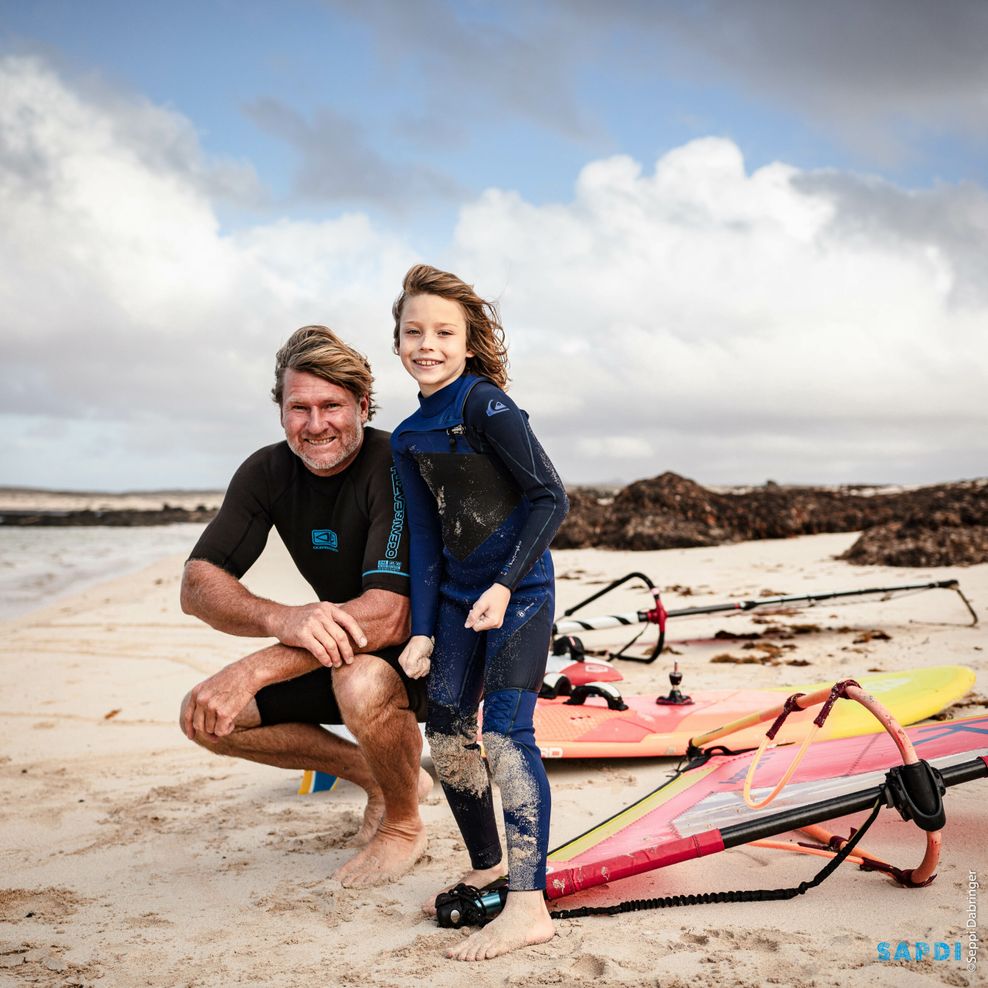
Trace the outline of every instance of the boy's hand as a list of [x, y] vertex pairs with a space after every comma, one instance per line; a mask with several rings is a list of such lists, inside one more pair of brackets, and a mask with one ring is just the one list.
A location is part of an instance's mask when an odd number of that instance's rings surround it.
[[422, 678], [429, 673], [431, 665], [431, 656], [433, 648], [433, 640], [426, 636], [418, 635], [411, 638], [399, 657], [399, 663], [407, 675], [413, 679]]
[[511, 596], [511, 591], [502, 584], [495, 583], [478, 598], [468, 615], [464, 626], [478, 632], [500, 628]]

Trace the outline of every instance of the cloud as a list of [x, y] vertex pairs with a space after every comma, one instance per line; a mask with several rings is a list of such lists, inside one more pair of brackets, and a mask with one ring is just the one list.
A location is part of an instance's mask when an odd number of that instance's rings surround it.
[[701, 104], [713, 93], [718, 99], [744, 97], [825, 133], [875, 164], [895, 164], [930, 151], [940, 137], [958, 136], [983, 148], [988, 137], [988, 68], [984, 40], [988, 33], [988, 5], [979, 0], [935, 4], [920, 0], [832, 0], [826, 3], [786, 3], [764, 0], [657, 3], [653, 0], [555, 0], [541, 4], [507, 0], [494, 9], [439, 0], [413, 4], [327, 0], [328, 5], [368, 25], [381, 53], [382, 69], [425, 85], [428, 104], [444, 106], [450, 118], [487, 120], [505, 114], [576, 140], [599, 139], [608, 125], [595, 114], [598, 90], [623, 93], [634, 106], [646, 101], [658, 115], [692, 116], [697, 108], [680, 105], [683, 80], [692, 82]]
[[[149, 105], [129, 105], [123, 113], [111, 102], [88, 99], [65, 84], [45, 62], [13, 56], [0, 61], [0, 210], [0, 292], [4, 357], [0, 380], [0, 412], [8, 417], [7, 443], [0, 455], [10, 482], [66, 483], [72, 471], [86, 485], [167, 483], [220, 484], [253, 444], [278, 439], [276, 413], [266, 400], [274, 351], [292, 329], [309, 322], [326, 322], [341, 328], [379, 326], [403, 271], [416, 258], [399, 237], [374, 229], [365, 216], [351, 215], [321, 223], [284, 221], [230, 235], [221, 234], [211, 200], [194, 174], [207, 166], [190, 143], [184, 149], [191, 166], [136, 150], [170, 140], [176, 117]], [[383, 359], [388, 353], [386, 328], [357, 343]], [[69, 422], [72, 441], [59, 441], [58, 428]], [[183, 477], [187, 463], [195, 463], [195, 475]]]
[[405, 239], [357, 212], [323, 222], [281, 221], [229, 233], [220, 230], [211, 198], [195, 175], [209, 163], [194, 142], [184, 145], [184, 162], [138, 150], [174, 133], [176, 117], [144, 103], [120, 109], [71, 87], [37, 58], [0, 59], [0, 303], [3, 358], [0, 376], [2, 482], [94, 487], [221, 486], [247, 452], [280, 436], [268, 397], [273, 353], [291, 330], [310, 321], [328, 323], [368, 354], [377, 374], [382, 426], [394, 426], [413, 404], [412, 388], [390, 350], [390, 305], [406, 267], [420, 259], [448, 266], [501, 303], [511, 348], [514, 392], [568, 481], [631, 479], [673, 469], [709, 482], [934, 480], [983, 473], [988, 444], [986, 301], [981, 271], [988, 247], [985, 190], [968, 184], [916, 192], [836, 172], [804, 172], [779, 162], [749, 172], [736, 144], [710, 137], [673, 149], [648, 168], [620, 155], [586, 164], [568, 201], [536, 206], [511, 189], [490, 189], [462, 208], [445, 254], [423, 259]]
[[506, 111], [571, 138], [583, 138], [600, 127], [583, 108], [571, 84], [572, 71], [593, 39], [572, 32], [549, 7], [511, 2], [495, 8], [436, 0], [419, 0], [411, 4], [396, 4], [383, 0], [325, 0], [328, 6], [368, 26], [379, 51], [380, 72], [396, 86], [423, 85], [423, 106], [440, 107], [447, 118], [481, 123]]
[[393, 159], [377, 151], [359, 124], [330, 106], [321, 106], [310, 120], [277, 100], [266, 98], [254, 101], [245, 108], [249, 118], [265, 131], [284, 140], [297, 150], [300, 160], [294, 183], [294, 194], [310, 200], [381, 202], [403, 211], [422, 199], [453, 198], [463, 194], [463, 187], [450, 176], [428, 166], [414, 163], [395, 163]]
[[[980, 271], [988, 245], [983, 191], [967, 185], [914, 194], [850, 176], [808, 173], [777, 163], [748, 174], [735, 144], [712, 138], [692, 142], [661, 157], [651, 175], [623, 156], [585, 166], [571, 203], [535, 207], [511, 192], [492, 190], [460, 213], [454, 265], [482, 276], [483, 290], [500, 296], [513, 350], [518, 391], [570, 478], [644, 475], [669, 467], [710, 480], [816, 480], [933, 478], [933, 464], [953, 463], [952, 475], [981, 473], [988, 446], [986, 303]], [[635, 451], [638, 442], [656, 451], [650, 459]]]
[[[665, 31], [676, 40], [664, 50], [677, 69], [708, 80], [711, 71], [743, 85], [750, 93], [819, 120], [853, 144], [882, 158], [903, 154], [907, 135], [915, 139], [917, 126], [934, 134], [960, 132], [983, 142], [988, 136], [988, 68], [984, 40], [988, 32], [988, 7], [979, 0], [961, 0], [948, 4], [932, 4], [919, 0], [835, 0], [822, 4], [782, 4], [768, 0], [750, 0], [743, 4], [722, 0], [702, 5], [657, 5], [634, 0], [618, 0], [616, 9], [608, 8], [609, 16], [627, 15], [656, 32]], [[584, 11], [594, 13], [594, 5], [583, 2]]]

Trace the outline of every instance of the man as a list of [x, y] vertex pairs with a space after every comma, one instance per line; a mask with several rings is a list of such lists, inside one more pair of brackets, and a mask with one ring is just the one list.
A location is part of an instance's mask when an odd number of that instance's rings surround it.
[[[364, 426], [374, 413], [373, 380], [367, 360], [322, 326], [307, 326], [295, 332], [277, 354], [274, 399], [279, 406], [286, 441], [257, 450], [236, 472], [217, 516], [204, 532], [186, 564], [181, 591], [182, 610], [231, 635], [277, 638], [278, 643], [239, 659], [193, 688], [183, 701], [179, 720], [185, 736], [214, 752], [287, 768], [318, 770], [353, 781], [368, 793], [363, 823], [355, 840], [364, 847], [334, 874], [347, 887], [363, 887], [390, 881], [409, 870], [425, 849], [426, 837], [418, 809], [419, 794], [431, 790], [431, 779], [420, 768], [422, 742], [416, 721], [424, 718], [426, 702], [423, 684], [407, 678], [396, 661], [409, 632], [408, 545], [404, 525], [404, 502], [391, 461], [388, 433]], [[292, 607], [253, 595], [239, 580], [261, 553], [273, 524], [298, 567], [320, 602]], [[359, 748], [319, 725], [345, 723], [359, 742]]]

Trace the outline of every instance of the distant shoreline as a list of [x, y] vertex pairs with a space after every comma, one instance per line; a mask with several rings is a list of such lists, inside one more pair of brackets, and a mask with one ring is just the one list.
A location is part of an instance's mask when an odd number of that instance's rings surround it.
[[0, 514], [0, 527], [144, 527], [191, 523], [207, 523], [214, 518], [219, 508], [209, 508], [204, 505], [191, 509], [166, 504], [159, 509], [56, 510], [52, 509], [19, 511], [3, 510]]

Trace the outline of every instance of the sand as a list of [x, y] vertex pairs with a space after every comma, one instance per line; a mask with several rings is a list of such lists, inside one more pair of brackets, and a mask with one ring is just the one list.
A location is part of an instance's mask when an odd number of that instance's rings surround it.
[[[418, 904], [466, 865], [463, 848], [437, 785], [422, 809], [431, 835], [427, 858], [400, 883], [368, 891], [344, 890], [328, 876], [351, 852], [342, 846], [360, 823], [361, 793], [346, 783], [327, 795], [295, 796], [299, 774], [212, 756], [186, 741], [175, 725], [180, 698], [191, 685], [257, 645], [222, 635], [179, 612], [180, 556], [3, 624], [1, 711], [0, 984], [193, 986], [260, 985], [678, 985], [977, 985], [988, 960], [972, 975], [961, 961], [880, 961], [878, 941], [960, 941], [966, 917], [968, 871], [988, 875], [985, 835], [986, 782], [956, 788], [947, 795], [948, 823], [939, 877], [928, 889], [907, 891], [846, 865], [820, 888], [792, 902], [709, 906], [560, 922], [555, 940], [493, 962], [465, 965], [445, 959], [444, 948], [465, 934], [438, 928], [418, 912]], [[809, 662], [806, 666], [710, 663], [717, 654], [750, 655], [736, 643], [710, 640], [716, 630], [751, 631], [750, 617], [715, 617], [670, 623], [669, 638], [691, 686], [772, 685], [946, 663], [967, 664], [979, 672], [974, 702], [956, 712], [965, 715], [985, 711], [988, 635], [969, 626], [955, 596], [939, 591], [885, 603], [820, 607], [781, 621], [816, 624], [820, 630], [795, 637], [782, 659]], [[834, 560], [857, 536], [846, 534], [640, 554], [580, 550], [557, 553], [559, 612], [603, 582], [635, 568], [666, 588], [669, 606], [777, 592], [787, 593], [956, 576], [988, 623], [988, 566], [924, 571], [851, 566]], [[653, 788], [668, 775], [672, 761], [550, 762], [553, 795], [552, 842], [557, 844]], [[654, 873], [649, 895], [794, 885], [817, 871], [818, 859], [746, 847]], [[258, 592], [286, 601], [308, 600], [309, 595], [275, 539], [247, 581]], [[885, 813], [868, 838], [869, 849], [907, 868], [918, 862], [923, 840], [916, 829]], [[666, 663], [623, 666], [627, 693], [666, 690]], [[645, 604], [641, 592], [624, 591], [593, 612], [637, 609]], [[621, 633], [586, 635], [589, 646], [620, 646]], [[624, 897], [618, 883], [608, 891], [615, 902]]]

